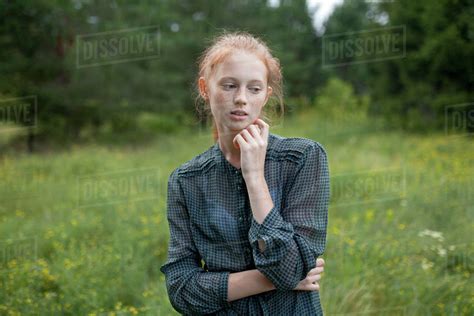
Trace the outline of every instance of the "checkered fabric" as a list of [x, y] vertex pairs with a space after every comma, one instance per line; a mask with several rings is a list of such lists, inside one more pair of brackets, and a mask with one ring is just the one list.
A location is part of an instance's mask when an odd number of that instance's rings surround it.
[[[171, 304], [180, 314], [188, 315], [323, 315], [319, 292], [293, 290], [316, 264], [316, 260], [325, 251], [330, 192], [329, 171], [327, 153], [320, 143], [306, 138], [297, 137], [287, 138], [269, 132], [264, 174], [274, 205], [262, 224], [256, 222], [252, 213], [246, 186], [241, 172], [226, 160], [217, 142], [202, 153], [173, 170], [168, 179], [167, 212], [170, 234], [167, 260], [159, 270], [165, 274], [166, 286]], [[275, 285], [276, 289], [230, 302], [228, 302], [228, 274], [257, 268]], [[265, 252], [260, 252], [257, 239], [265, 240]]]

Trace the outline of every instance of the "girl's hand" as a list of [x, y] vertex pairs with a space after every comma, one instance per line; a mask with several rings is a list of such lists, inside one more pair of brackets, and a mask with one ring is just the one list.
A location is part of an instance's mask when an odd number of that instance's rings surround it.
[[241, 166], [242, 174], [245, 180], [256, 179], [260, 180], [264, 178], [264, 169], [265, 159], [268, 141], [269, 129], [269, 125], [259, 118], [252, 124], [250, 124], [247, 128], [243, 129], [240, 133], [236, 135], [233, 141], [236, 147], [240, 148], [241, 158]]
[[324, 261], [322, 258], [318, 258], [316, 263], [316, 267], [309, 271], [305, 279], [301, 280], [298, 284], [294, 289], [295, 290], [312, 291], [319, 291], [320, 287], [319, 286], [319, 281], [321, 278], [321, 274], [324, 270]]

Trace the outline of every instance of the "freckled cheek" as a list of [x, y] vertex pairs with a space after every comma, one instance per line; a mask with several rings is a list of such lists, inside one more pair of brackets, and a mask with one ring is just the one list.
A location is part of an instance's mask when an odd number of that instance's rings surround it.
[[260, 111], [260, 110], [263, 106], [264, 105], [265, 97], [264, 95], [253, 95], [248, 98], [248, 101], [254, 111]]
[[[226, 104], [232, 104], [234, 101], [234, 97], [232, 92], [220, 92], [218, 93], [214, 93], [211, 98], [211, 101], [217, 106], [222, 106]], [[264, 99], [265, 101], [265, 96], [262, 94], [256, 95], [248, 92], [247, 96], [247, 100], [250, 104], [259, 105], [263, 105]]]
[[232, 94], [219, 92], [220, 93], [215, 93], [213, 96], [213, 102], [218, 106], [220, 106], [230, 102], [232, 102]]
[[253, 99], [255, 99], [252, 101], [256, 104], [263, 104], [263, 103], [265, 100], [265, 95], [263, 94], [257, 94], [259, 95], [255, 95]]

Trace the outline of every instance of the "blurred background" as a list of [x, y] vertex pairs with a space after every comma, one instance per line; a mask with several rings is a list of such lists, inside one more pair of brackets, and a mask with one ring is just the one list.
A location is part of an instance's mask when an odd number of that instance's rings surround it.
[[474, 3], [469, 0], [306, 1], [302, 0], [213, 0], [109, 1], [75, 0], [5, 1], [0, 2], [0, 315], [176, 315], [169, 302], [160, 265], [166, 260], [169, 235], [166, 213], [167, 179], [172, 170], [213, 145], [209, 121], [201, 113], [196, 91], [197, 59], [213, 37], [223, 31], [247, 31], [265, 40], [283, 65], [285, 113], [276, 113], [269, 131], [286, 137], [305, 137], [320, 142], [328, 152], [331, 177], [331, 201], [325, 258], [326, 264], [320, 294], [326, 315], [474, 315], [473, 263], [474, 125]]

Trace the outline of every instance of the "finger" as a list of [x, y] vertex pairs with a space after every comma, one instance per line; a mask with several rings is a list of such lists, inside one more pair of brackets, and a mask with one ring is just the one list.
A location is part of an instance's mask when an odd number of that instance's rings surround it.
[[316, 267], [312, 269], [311, 269], [309, 273], [314, 274], [318, 274], [324, 272], [324, 267]]
[[308, 286], [312, 284], [319, 284], [320, 279], [321, 281], [321, 276], [319, 275], [316, 276], [308, 277], [301, 282], [303, 286]]
[[316, 261], [316, 266], [324, 266], [325, 262], [323, 258], [318, 258]]
[[255, 123], [256, 124], [259, 126], [262, 131], [262, 137], [265, 141], [266, 140], [268, 139], [269, 131], [269, 125], [261, 119], [260, 118], [256, 120]]
[[304, 291], [319, 291], [319, 283], [311, 283], [306, 285], [301, 289]]
[[319, 279], [320, 281], [322, 277], [321, 274], [316, 274], [318, 275], [312, 275], [308, 277], [307, 276], [307, 280], [311, 283], [314, 283], [319, 281]]
[[312, 274], [312, 275], [316, 274], [320, 274], [320, 273], [324, 272], [324, 267], [316, 267], [312, 269], [311, 269], [308, 274]]
[[248, 145], [246, 141], [242, 136], [243, 135], [240, 134], [236, 135], [235, 139], [239, 146], [239, 148], [244, 148]]
[[237, 140], [237, 136], [235, 136], [233, 140], [233, 144], [236, 149], [239, 149], [240, 148], [239, 144]]
[[256, 145], [257, 143], [256, 141], [247, 129], [245, 129], [241, 131], [240, 135], [243, 136], [248, 144], [252, 144]]
[[261, 136], [260, 127], [259, 129], [258, 125], [252, 124], [247, 127], [247, 130], [250, 130], [250, 132], [254, 138], [257, 142], [263, 142], [263, 140]]
[[254, 123], [255, 124], [251, 124], [256, 127], [260, 136], [262, 135], [262, 130], [260, 126], [258, 124]]
[[269, 126], [266, 122], [259, 118], [253, 123], [256, 124], [260, 127], [260, 128], [262, 132], [262, 133], [266, 130], [268, 133], [269, 127]]
[[314, 283], [300, 284], [299, 284], [296, 289], [298, 290], [307, 291], [319, 291], [320, 287], [319, 283], [317, 282]]

